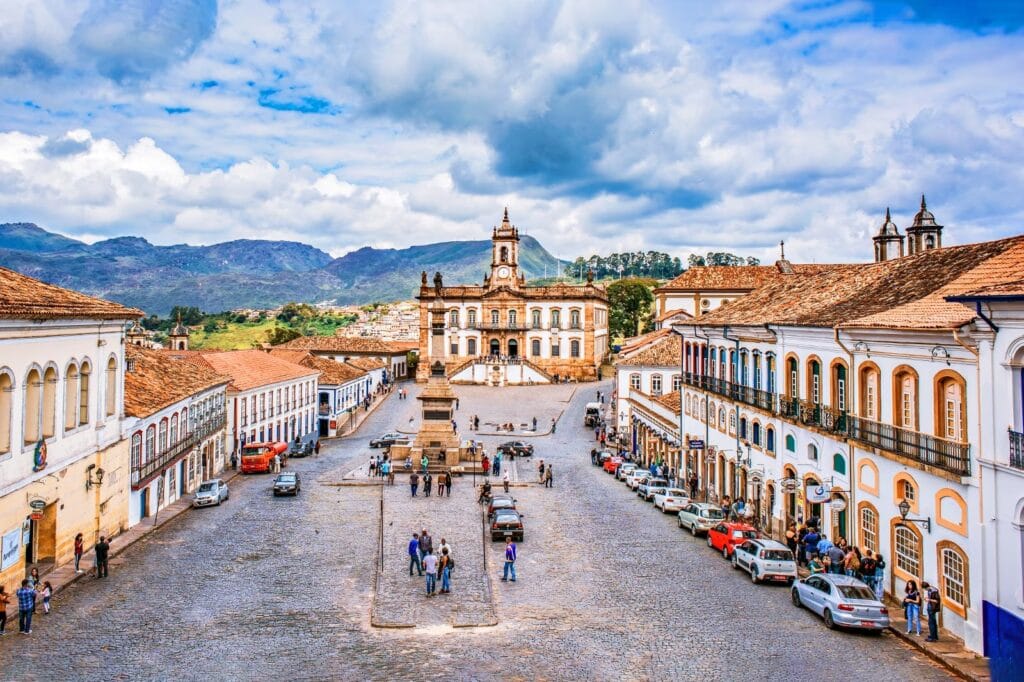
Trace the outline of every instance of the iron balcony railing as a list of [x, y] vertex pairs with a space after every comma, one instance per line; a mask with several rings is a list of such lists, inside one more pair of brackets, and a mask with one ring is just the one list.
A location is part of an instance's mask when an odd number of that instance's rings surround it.
[[[683, 383], [747, 405], [753, 406], [798, 424], [814, 427], [841, 437], [850, 439], [964, 476], [970, 475], [970, 445], [855, 416], [823, 405], [738, 385], [727, 381], [693, 373], [683, 373]], [[1011, 465], [1024, 469], [1024, 435], [1010, 431]]]
[[477, 323], [468, 327], [471, 328], [483, 331], [525, 331], [530, 328], [527, 325], [519, 323], [488, 323]]
[[1009, 436], [1009, 463], [1011, 467], [1019, 469], [1024, 469], [1024, 434], [1014, 431], [1011, 428], [1008, 432]]
[[171, 465], [188, 453], [206, 438], [224, 428], [226, 421], [226, 414], [222, 409], [206, 415], [192, 424], [189, 433], [177, 442], [171, 445], [152, 460], [143, 463], [138, 467], [133, 466], [131, 478], [132, 488], [136, 489], [140, 488], [151, 480], [163, 469]]

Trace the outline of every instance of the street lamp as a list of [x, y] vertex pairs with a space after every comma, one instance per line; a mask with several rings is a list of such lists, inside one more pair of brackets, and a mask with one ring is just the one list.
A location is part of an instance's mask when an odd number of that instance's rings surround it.
[[903, 523], [910, 522], [918, 523], [924, 526], [929, 534], [931, 533], [931, 518], [929, 517], [921, 519], [908, 518], [908, 515], [911, 509], [910, 503], [904, 498], [898, 505], [898, 509]]

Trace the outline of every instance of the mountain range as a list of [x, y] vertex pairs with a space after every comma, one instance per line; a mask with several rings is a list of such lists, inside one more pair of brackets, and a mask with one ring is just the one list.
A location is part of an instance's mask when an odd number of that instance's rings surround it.
[[[89, 244], [51, 232], [30, 223], [0, 223], [0, 265], [44, 281], [139, 308], [150, 314], [166, 315], [174, 305], [195, 306], [209, 313], [240, 308], [270, 308], [289, 302], [356, 304], [413, 298], [419, 287], [421, 271], [441, 271], [447, 283], [480, 283], [491, 262], [491, 240], [441, 242], [391, 250], [365, 247], [336, 258], [312, 246], [293, 241], [237, 240], [205, 246], [177, 245], [157, 246], [140, 237], [119, 237]], [[529, 279], [556, 273], [561, 264], [535, 239], [524, 235], [520, 245], [520, 267]]]

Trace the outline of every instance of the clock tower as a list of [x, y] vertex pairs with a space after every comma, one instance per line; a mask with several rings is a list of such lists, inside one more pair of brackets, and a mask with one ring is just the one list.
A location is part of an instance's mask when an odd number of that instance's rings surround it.
[[506, 206], [501, 226], [493, 228], [492, 239], [492, 260], [490, 273], [486, 282], [488, 288], [492, 289], [500, 287], [518, 288], [521, 282], [518, 267], [518, 256], [519, 238], [518, 229], [510, 223]]

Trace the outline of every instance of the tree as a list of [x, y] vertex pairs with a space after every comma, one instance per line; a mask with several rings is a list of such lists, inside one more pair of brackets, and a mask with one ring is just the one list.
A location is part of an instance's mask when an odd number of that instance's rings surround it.
[[276, 325], [272, 330], [267, 331], [267, 341], [272, 345], [277, 345], [282, 344], [299, 337], [303, 335], [300, 331], [287, 327]]
[[609, 322], [610, 332], [613, 337], [630, 337], [653, 329], [652, 309], [654, 299], [652, 289], [657, 283], [654, 279], [633, 277], [616, 281], [609, 285], [607, 291], [609, 299]]
[[277, 316], [277, 320], [287, 323], [295, 321], [301, 322], [316, 317], [316, 310], [307, 304], [290, 302], [284, 305]]
[[754, 257], [744, 257], [733, 254], [729, 252], [709, 252], [704, 256], [700, 256], [696, 254], [690, 254], [688, 258], [688, 267], [713, 266], [745, 266], [760, 265], [760, 260]]
[[171, 310], [168, 320], [176, 323], [180, 316], [181, 323], [187, 326], [196, 325], [200, 324], [203, 320], [203, 314], [198, 307], [192, 306], [174, 306]]

